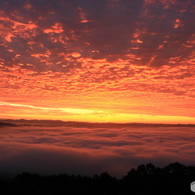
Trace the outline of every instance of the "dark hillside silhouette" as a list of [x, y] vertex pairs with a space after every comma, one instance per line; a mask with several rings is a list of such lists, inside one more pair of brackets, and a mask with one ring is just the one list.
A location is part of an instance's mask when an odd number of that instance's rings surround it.
[[7, 126], [12, 127], [16, 127], [17, 125], [10, 123], [8, 123], [0, 122], [0, 127], [5, 127]]
[[23, 195], [82, 195], [150, 195], [171, 195], [175, 194], [179, 195], [183, 195], [194, 194], [190, 190], [190, 183], [195, 181], [195, 166], [186, 166], [177, 162], [168, 165], [163, 168], [156, 167], [151, 163], [139, 165], [136, 169], [132, 169], [121, 179], [117, 179], [111, 176], [106, 172], [99, 175], [95, 174], [93, 177], [77, 175], [78, 176], [64, 174], [47, 176], [43, 176], [36, 174], [29, 173], [25, 172], [16, 176], [13, 181], [9, 182], [0, 181], [0, 186], [1, 194], [12, 195], [18, 194]]
[[88, 128], [118, 128], [133, 127], [137, 128], [150, 127], [157, 127], [155, 128], [162, 127], [195, 127], [195, 124], [174, 124], [156, 123], [122, 123], [104, 122], [100, 123], [86, 122], [70, 121], [52, 120], [29, 120], [21, 119], [17, 120], [9, 119], [1, 119], [0, 125], [3, 124], [8, 124], [22, 126], [59, 126], [74, 127], [83, 128], [81, 127]]

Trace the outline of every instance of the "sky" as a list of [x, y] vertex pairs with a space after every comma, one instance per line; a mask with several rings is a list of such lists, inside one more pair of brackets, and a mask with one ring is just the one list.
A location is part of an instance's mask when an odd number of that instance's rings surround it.
[[0, 6], [0, 118], [21, 119], [42, 119], [72, 121], [101, 122], [114, 122], [175, 123], [195, 123], [195, 53], [194, 48], [195, 44], [195, 2], [191, 0], [54, 0], [1, 0]]

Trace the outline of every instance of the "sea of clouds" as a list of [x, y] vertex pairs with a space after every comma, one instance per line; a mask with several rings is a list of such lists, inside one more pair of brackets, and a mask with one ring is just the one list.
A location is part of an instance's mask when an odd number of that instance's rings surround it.
[[136, 167], [141, 164], [145, 164], [150, 162], [157, 166], [161, 167], [173, 162], [179, 161], [181, 163], [188, 165], [195, 165], [195, 127], [168, 127], [126, 128], [87, 128], [65, 127], [32, 127], [8, 127], [0, 128], [0, 173], [10, 173], [14, 174], [24, 172], [28, 172], [42, 174], [58, 174], [62, 173], [87, 175], [92, 176], [106, 171], [111, 175], [120, 178], [127, 174], [129, 170]]

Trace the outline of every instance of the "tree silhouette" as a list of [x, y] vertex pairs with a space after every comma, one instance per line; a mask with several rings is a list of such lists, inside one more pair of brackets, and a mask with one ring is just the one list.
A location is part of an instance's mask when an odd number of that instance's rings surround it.
[[77, 175], [78, 176], [65, 174], [46, 176], [41, 176], [37, 174], [27, 173], [18, 174], [11, 182], [0, 181], [0, 190], [2, 195], [13, 195], [17, 194], [24, 195], [69, 195], [133, 195], [170, 195], [174, 194], [181, 195], [186, 195], [191, 194], [190, 189], [190, 183], [195, 180], [195, 166], [187, 166], [183, 165], [178, 162], [174, 162], [176, 163], [171, 163], [163, 168], [155, 167], [153, 164], [149, 163], [145, 165], [143, 164], [139, 165], [136, 169], [134, 168], [129, 171], [122, 179], [117, 179], [113, 177], [106, 172], [99, 175], [96, 174], [92, 177]]

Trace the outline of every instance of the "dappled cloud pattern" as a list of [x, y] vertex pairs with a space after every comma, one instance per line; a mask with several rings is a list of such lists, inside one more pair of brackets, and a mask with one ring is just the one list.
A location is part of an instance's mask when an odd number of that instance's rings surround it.
[[[148, 121], [147, 116], [174, 116], [189, 117], [183, 122], [191, 122], [195, 116], [194, 100], [195, 96], [194, 72], [195, 56], [194, 48], [195, 38], [195, 27], [193, 23], [195, 16], [195, 2], [190, 0], [183, 1], [177, 0], [101, 0], [97, 1], [93, 0], [68, 0], [64, 1], [60, 0], [53, 1], [49, 0], [38, 1], [34, 0], [21, 0], [15, 1], [5, 0], [0, 2], [0, 107], [3, 111], [1, 117], [40, 118], [55, 118], [88, 121], [127, 121], [131, 120], [138, 121]], [[175, 118], [174, 122], [181, 121]], [[135, 117], [127, 114], [135, 114]], [[171, 122], [167, 118], [166, 122]]]

